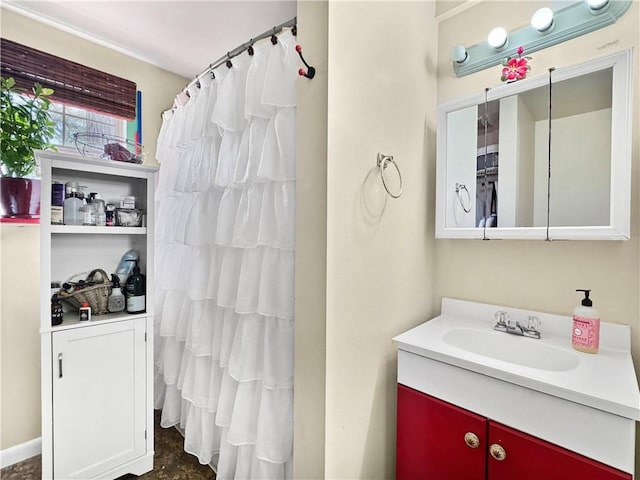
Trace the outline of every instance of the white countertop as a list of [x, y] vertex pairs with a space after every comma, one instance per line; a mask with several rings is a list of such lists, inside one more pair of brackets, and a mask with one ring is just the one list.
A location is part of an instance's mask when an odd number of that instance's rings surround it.
[[[443, 298], [442, 314], [437, 317], [395, 337], [399, 349], [547, 394], [637, 421], [640, 420], [640, 393], [630, 351], [630, 338], [631, 330], [629, 326], [602, 322], [599, 354], [588, 354], [574, 350], [571, 345], [571, 317], [548, 314], [486, 304]], [[515, 342], [538, 342], [542, 345], [568, 351], [577, 356], [579, 361], [576, 367], [565, 371], [554, 371], [524, 366], [474, 353], [453, 346], [443, 340], [443, 335], [449, 331], [460, 328], [485, 331], [507, 336], [504, 341]], [[541, 339], [534, 339], [493, 331], [494, 315], [497, 310], [507, 311], [511, 317], [522, 322], [530, 315], [537, 315], [541, 321]]]

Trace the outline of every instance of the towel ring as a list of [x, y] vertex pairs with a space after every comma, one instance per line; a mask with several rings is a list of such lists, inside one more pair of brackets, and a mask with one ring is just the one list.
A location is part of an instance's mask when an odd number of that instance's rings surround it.
[[[402, 193], [402, 178], [401, 173], [397, 164], [393, 159], [393, 156], [386, 155], [378, 152], [377, 159], [377, 165], [380, 169], [380, 172], [383, 185], [388, 194], [393, 198], [399, 198]], [[397, 194], [390, 191], [385, 180], [384, 171], [387, 167], [389, 163], [393, 164], [398, 174], [399, 180], [400, 185]]]
[[[471, 196], [465, 184], [462, 184], [456, 183], [455, 190], [456, 193], [461, 206], [465, 213], [470, 213], [471, 209]], [[465, 207], [461, 194], [462, 189], [466, 192], [468, 199], [469, 207], [467, 208]]]

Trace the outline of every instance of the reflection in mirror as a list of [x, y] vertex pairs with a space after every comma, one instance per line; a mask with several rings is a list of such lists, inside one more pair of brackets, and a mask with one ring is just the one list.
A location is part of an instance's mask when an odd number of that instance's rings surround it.
[[[553, 83], [552, 96], [552, 116], [550, 214], [550, 226], [606, 226], [610, 224], [611, 137], [612, 107], [612, 88], [613, 68], [609, 68], [589, 74]], [[539, 179], [547, 174], [536, 167], [536, 185]]]
[[548, 86], [542, 86], [500, 99], [500, 106], [505, 120], [502, 124], [500, 139], [500, 150], [503, 161], [502, 176], [503, 180], [498, 202], [501, 206], [500, 214], [502, 219], [501, 227], [545, 227], [547, 211], [547, 181], [548, 145]]
[[447, 120], [446, 148], [451, 158], [456, 160], [446, 163], [447, 175], [446, 202], [449, 207], [446, 212], [445, 223], [447, 227], [456, 228], [472, 228], [477, 225], [475, 221], [477, 208], [476, 202], [477, 138], [478, 105], [472, 106], [448, 113]]
[[548, 117], [548, 87], [544, 86], [513, 95], [451, 112], [447, 115], [447, 158], [453, 160], [447, 162], [447, 179], [466, 185], [475, 201], [472, 214], [467, 214], [459, 207], [460, 200], [453, 199], [453, 215], [446, 217], [446, 227], [546, 227], [547, 195]]
[[[631, 51], [627, 50], [579, 65], [553, 68], [551, 99], [549, 95], [549, 75], [543, 74], [440, 105], [438, 123], [436, 236], [440, 238], [518, 238], [555, 239], [625, 239], [629, 237], [632, 115], [631, 86], [632, 80]], [[549, 160], [551, 164], [551, 176], [549, 180]]]
[[498, 205], [497, 192], [499, 176], [498, 171], [498, 160], [499, 148], [498, 144], [499, 124], [499, 102], [491, 102], [485, 101], [484, 105], [479, 105], [478, 112], [478, 121], [476, 167], [476, 226], [482, 228], [494, 228], [498, 226]]

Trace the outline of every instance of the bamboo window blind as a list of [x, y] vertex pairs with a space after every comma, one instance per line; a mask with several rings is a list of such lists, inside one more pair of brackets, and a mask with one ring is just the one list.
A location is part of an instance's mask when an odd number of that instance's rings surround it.
[[36, 81], [44, 87], [52, 88], [54, 92], [52, 99], [64, 103], [130, 120], [136, 118], [136, 83], [47, 53], [6, 39], [0, 38], [0, 71], [3, 78], [13, 77], [19, 87], [30, 91]]

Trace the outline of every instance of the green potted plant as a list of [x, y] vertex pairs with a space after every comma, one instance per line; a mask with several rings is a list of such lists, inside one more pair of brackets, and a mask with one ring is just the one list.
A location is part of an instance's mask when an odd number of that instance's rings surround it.
[[50, 142], [54, 134], [54, 124], [48, 111], [50, 104], [49, 96], [54, 92], [49, 88], [44, 88], [36, 82], [30, 94], [26, 95], [25, 90], [17, 87], [13, 78], [0, 78], [0, 196], [3, 217], [18, 218], [38, 218], [40, 213], [40, 179], [34, 178], [37, 168], [34, 150], [56, 149]]

